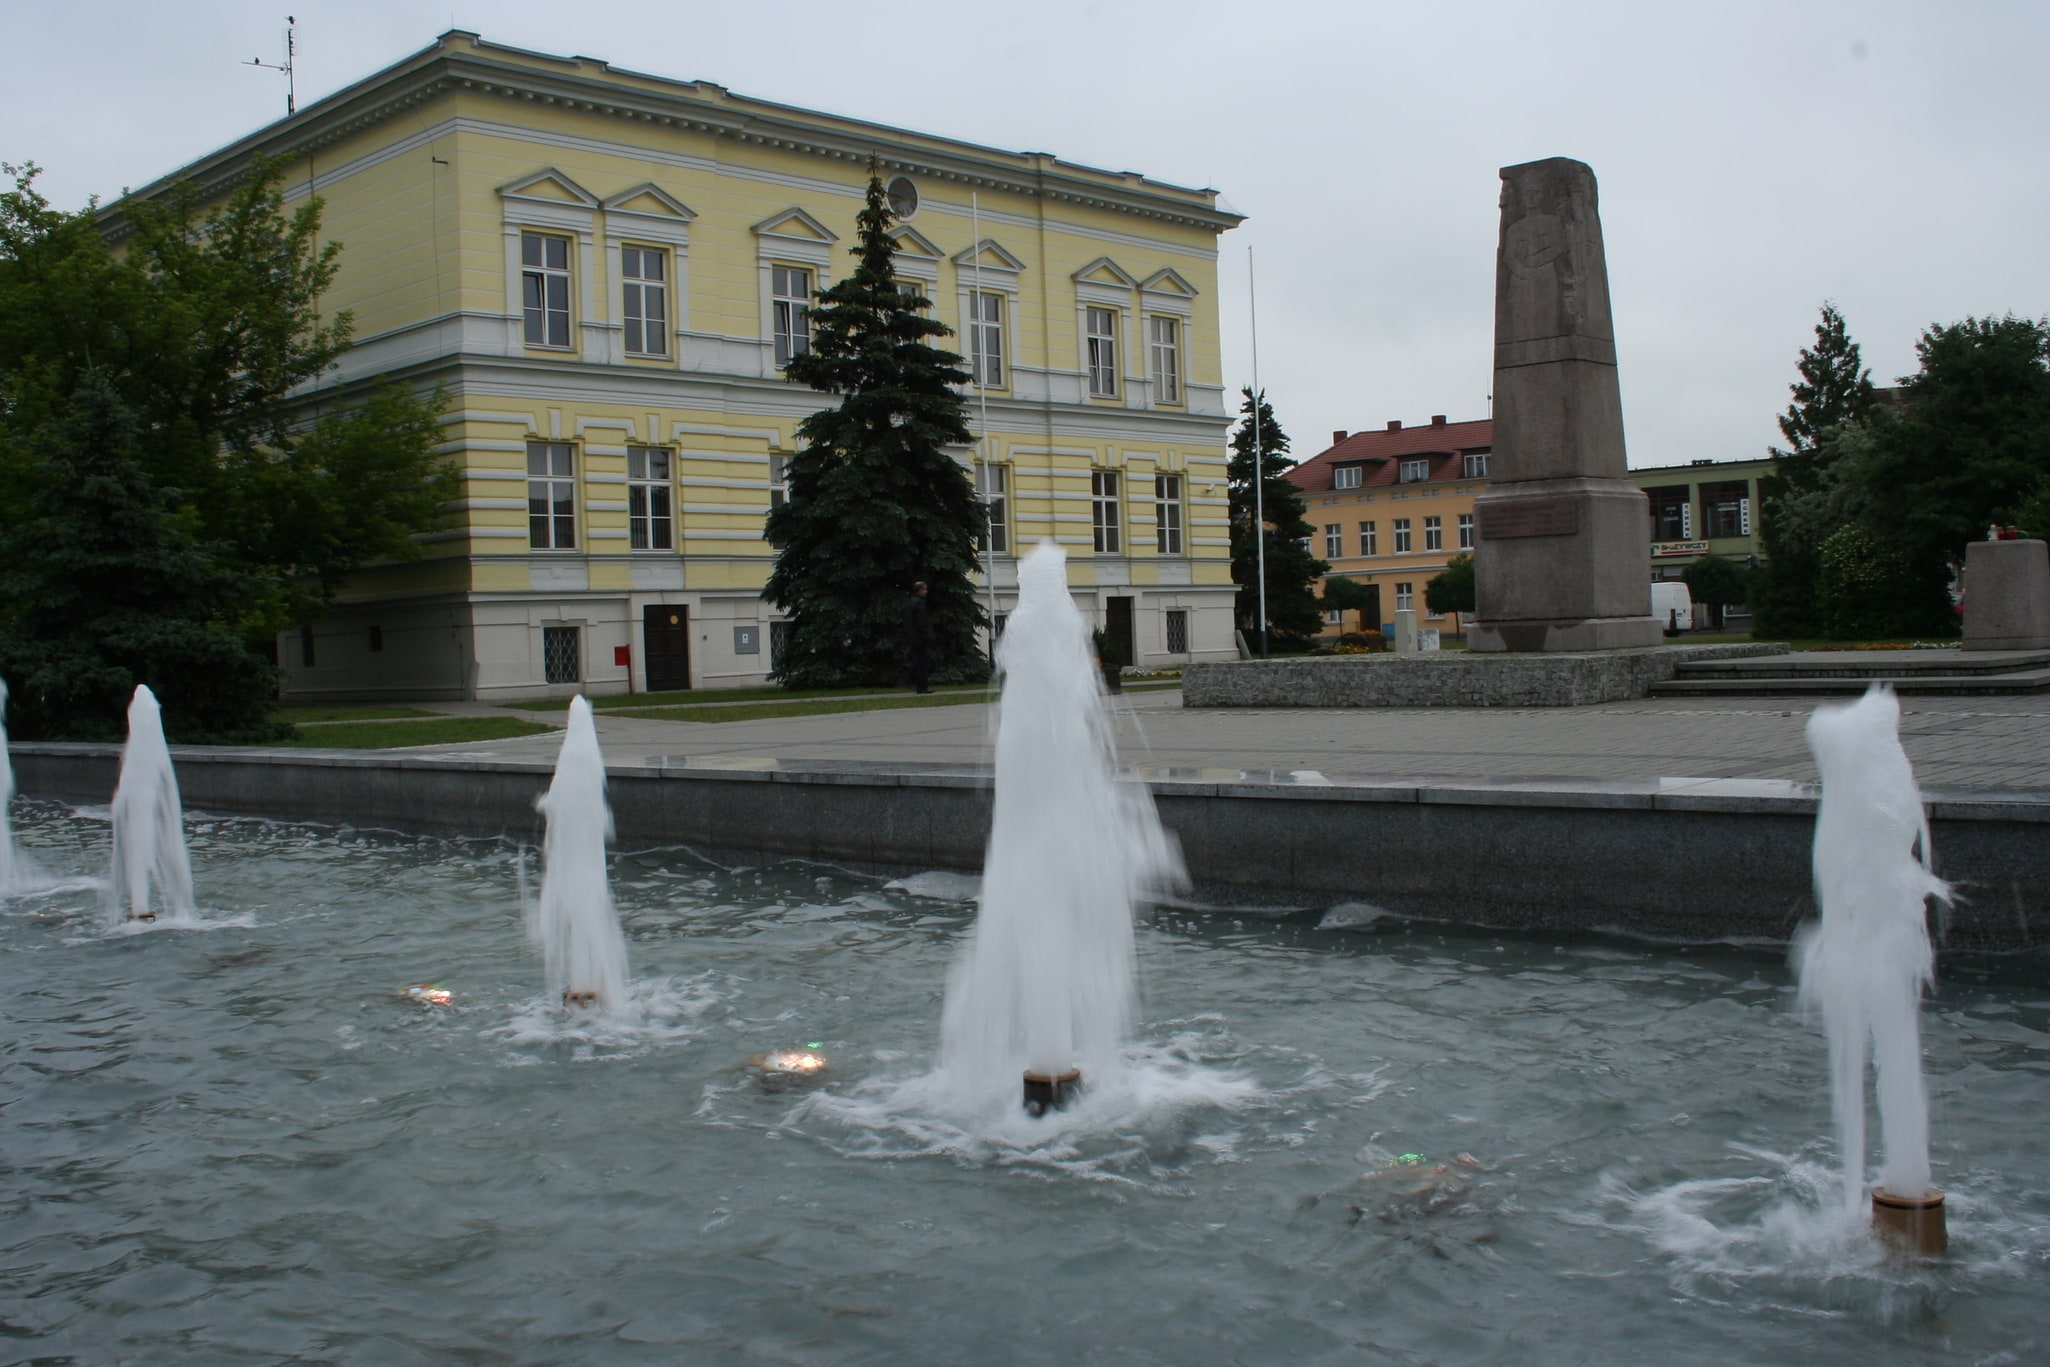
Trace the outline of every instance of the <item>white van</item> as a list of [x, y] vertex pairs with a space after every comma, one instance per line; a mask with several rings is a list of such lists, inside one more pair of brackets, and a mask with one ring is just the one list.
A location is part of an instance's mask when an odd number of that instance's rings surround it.
[[1652, 615], [1659, 619], [1666, 631], [1686, 631], [1691, 629], [1693, 608], [1690, 591], [1684, 582], [1676, 580], [1657, 580], [1650, 584], [1650, 606]]

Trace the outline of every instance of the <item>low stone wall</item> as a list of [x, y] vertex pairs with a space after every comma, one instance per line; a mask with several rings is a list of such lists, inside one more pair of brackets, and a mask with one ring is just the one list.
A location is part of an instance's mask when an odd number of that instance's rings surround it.
[[[1284, 774], [1243, 774], [1228, 782], [1171, 772], [1146, 776], [1164, 822], [1180, 842], [1197, 902], [1247, 908], [1328, 908], [1345, 903], [1358, 921], [1390, 915], [1517, 930], [1568, 933], [1610, 931], [1687, 941], [1739, 938], [1785, 941], [1813, 913], [1809, 859], [1816, 803], [1812, 788], [1780, 781], [1683, 779], [1581, 783], [1349, 779], [1310, 783]], [[729, 767], [616, 766], [607, 775], [620, 845], [682, 844], [713, 857], [796, 856], [883, 872], [980, 868], [991, 818], [991, 777], [982, 769], [903, 771], [875, 766], [762, 762]], [[175, 753], [182, 794], [192, 811], [538, 841], [542, 827], [533, 805], [549, 780], [549, 765], [468, 758], [196, 749]], [[1938, 872], [1959, 887], [1959, 903], [1940, 922], [1945, 949], [2044, 949], [2050, 935], [2050, 801], [1974, 793], [1928, 793]], [[110, 799], [119, 762], [115, 746], [21, 744], [12, 748], [22, 793], [99, 804]]]
[[1734, 643], [1714, 645], [1679, 645], [1608, 651], [1545, 653], [1427, 652], [1401, 655], [1389, 653], [1189, 664], [1182, 671], [1184, 707], [1519, 707], [1582, 706], [1647, 696], [1653, 683], [1673, 678], [1681, 662], [1786, 654], [1784, 645]]

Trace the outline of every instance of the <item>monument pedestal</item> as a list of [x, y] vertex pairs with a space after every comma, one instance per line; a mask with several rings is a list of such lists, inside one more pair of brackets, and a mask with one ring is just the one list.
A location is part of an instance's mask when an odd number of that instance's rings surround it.
[[1962, 650], [2026, 650], [2050, 647], [2050, 544], [2034, 538], [1969, 543], [1964, 577]]
[[1614, 338], [1594, 178], [1585, 164], [1558, 158], [1505, 168], [1497, 273], [1494, 372], [1494, 484], [1476, 500], [1476, 608], [1468, 624], [1468, 651], [1583, 651], [1655, 646], [1663, 642], [1662, 624], [1650, 612], [1649, 522], [1646, 496], [1628, 477]]

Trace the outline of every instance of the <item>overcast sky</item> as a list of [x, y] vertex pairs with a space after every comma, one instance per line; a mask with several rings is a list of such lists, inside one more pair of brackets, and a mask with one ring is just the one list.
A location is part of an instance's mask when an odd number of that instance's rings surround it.
[[282, 60], [285, 14], [299, 18], [298, 95], [302, 107], [427, 45], [447, 27], [554, 54], [593, 56], [657, 75], [713, 81], [740, 93], [1220, 191], [1249, 222], [1222, 238], [1219, 269], [1227, 385], [1251, 379], [1247, 248], [1257, 266], [1260, 376], [1300, 459], [1324, 449], [1333, 430], [1487, 416], [1499, 166], [1560, 154], [1588, 161], [1599, 179], [1632, 465], [1763, 455], [1823, 299], [1837, 300], [1879, 383], [1910, 372], [1920, 329], [1975, 314], [2050, 315], [2050, 5], [2038, 0], [1925, 3], [1457, 3], [1092, 3], [1045, 0], [1023, 5], [780, 3], [326, 0], [0, 1], [8, 80], [0, 84], [0, 160], [42, 164], [44, 193], [66, 209], [145, 183], [283, 115], [283, 77], [238, 63]]

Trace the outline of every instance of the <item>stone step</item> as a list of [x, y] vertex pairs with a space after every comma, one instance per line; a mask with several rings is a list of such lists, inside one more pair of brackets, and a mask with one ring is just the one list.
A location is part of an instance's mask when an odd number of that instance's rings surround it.
[[1870, 676], [1861, 678], [1836, 675], [1767, 676], [1731, 678], [1684, 675], [1651, 684], [1652, 696], [1803, 696], [1824, 697], [1861, 695], [1871, 682], [1886, 682], [1901, 694], [1964, 695], [2008, 695], [2050, 692], [2050, 668], [2011, 671], [2004, 674]]
[[1928, 677], [1956, 678], [2005, 675], [2025, 670], [2050, 668], [2050, 651], [1999, 651], [1973, 652], [1947, 649], [1911, 651], [1814, 651], [1760, 658], [1691, 660], [1677, 665], [1677, 677], [1696, 679], [1721, 678], [1837, 678], [1859, 680]]

